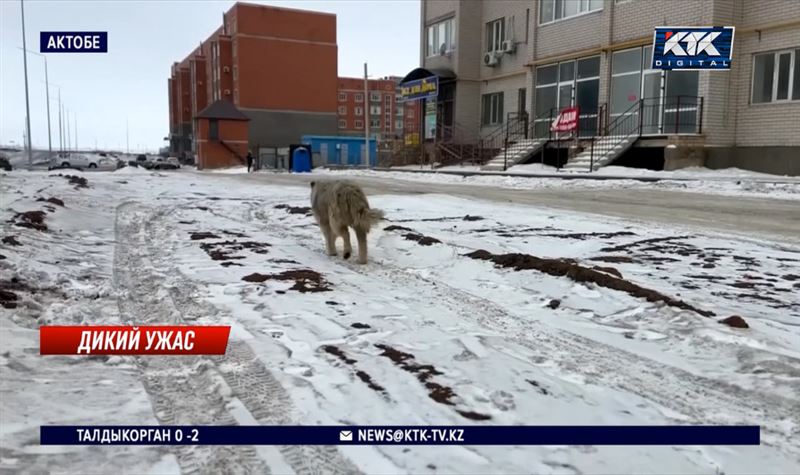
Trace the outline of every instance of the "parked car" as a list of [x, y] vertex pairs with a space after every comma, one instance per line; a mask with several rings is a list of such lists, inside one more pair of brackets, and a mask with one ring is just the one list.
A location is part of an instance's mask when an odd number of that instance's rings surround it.
[[94, 154], [90, 155], [84, 154], [71, 153], [69, 154], [60, 154], [51, 158], [49, 165], [49, 169], [62, 168], [87, 169], [95, 169], [112, 170], [118, 167], [116, 161]]
[[4, 156], [0, 156], [0, 169], [2, 169], [6, 171], [10, 171], [12, 170], [12, 166], [9, 160]]
[[176, 169], [180, 168], [180, 164], [170, 161], [169, 158], [157, 157], [151, 164], [151, 168], [158, 170], [167, 169]]
[[143, 154], [138, 154], [135, 160], [129, 160], [128, 165], [136, 167], [141, 166], [145, 167], [143, 168], [148, 168], [148, 167], [144, 165], [148, 162], [147, 156]]

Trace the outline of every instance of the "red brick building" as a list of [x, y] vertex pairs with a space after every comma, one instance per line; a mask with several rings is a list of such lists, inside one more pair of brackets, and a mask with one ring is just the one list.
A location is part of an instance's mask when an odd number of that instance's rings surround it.
[[170, 152], [180, 155], [195, 155], [197, 151], [198, 124], [194, 117], [210, 104], [221, 99], [229, 100], [248, 117], [248, 148], [267, 147], [285, 147], [298, 142], [303, 134], [332, 135], [337, 134], [337, 62], [336, 17], [332, 14], [241, 3], [236, 3], [223, 16], [223, 24], [184, 59], [172, 65], [169, 81]]
[[197, 164], [198, 169], [226, 167], [238, 165], [246, 163], [249, 142], [248, 137], [249, 133], [248, 126], [249, 118], [227, 99], [218, 99], [197, 114], [194, 121], [195, 127], [194, 141], [196, 146]]
[[339, 77], [338, 82], [337, 109], [338, 129], [338, 135], [364, 135], [367, 112], [369, 112], [370, 134], [379, 137], [384, 140], [402, 139], [409, 134], [418, 133], [420, 126], [419, 102], [415, 102], [401, 103], [396, 88], [401, 78], [393, 77], [368, 80], [369, 110], [366, 110], [365, 99], [364, 78], [357, 78]]

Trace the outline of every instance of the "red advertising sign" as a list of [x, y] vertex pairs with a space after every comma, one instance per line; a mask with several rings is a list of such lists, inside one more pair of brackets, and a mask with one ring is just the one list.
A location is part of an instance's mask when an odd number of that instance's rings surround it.
[[225, 354], [231, 326], [45, 326], [40, 328], [40, 355], [47, 355], [221, 355]]
[[558, 116], [551, 126], [551, 131], [558, 132], [566, 132], [576, 130], [578, 127], [579, 107], [572, 107], [561, 110]]

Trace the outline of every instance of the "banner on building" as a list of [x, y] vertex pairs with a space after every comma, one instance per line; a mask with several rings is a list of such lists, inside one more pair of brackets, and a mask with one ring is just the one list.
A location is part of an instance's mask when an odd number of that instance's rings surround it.
[[417, 133], [410, 133], [405, 136], [405, 145], [418, 145], [419, 143], [419, 134]]
[[431, 76], [417, 80], [409, 81], [399, 84], [401, 101], [411, 101], [425, 99], [435, 99], [438, 95], [438, 76]]
[[425, 139], [429, 140], [433, 139], [436, 135], [436, 103], [432, 101], [427, 101], [425, 109], [425, 129], [424, 131], [425, 135]]
[[551, 131], [558, 132], [567, 132], [577, 130], [578, 127], [579, 107], [572, 107], [561, 110], [558, 116], [551, 125]]
[[729, 70], [731, 63], [735, 28], [731, 26], [721, 26], [717, 27], [656, 27], [654, 33], [652, 64], [652, 69], [673, 70]]

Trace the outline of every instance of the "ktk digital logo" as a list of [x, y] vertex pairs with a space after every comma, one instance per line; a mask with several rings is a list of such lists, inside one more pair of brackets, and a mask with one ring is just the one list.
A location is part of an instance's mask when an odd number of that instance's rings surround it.
[[731, 63], [735, 27], [656, 27], [654, 34], [652, 69], [673, 70], [729, 70]]
[[40, 34], [40, 53], [108, 53], [108, 32], [50, 32], [42, 31]]

